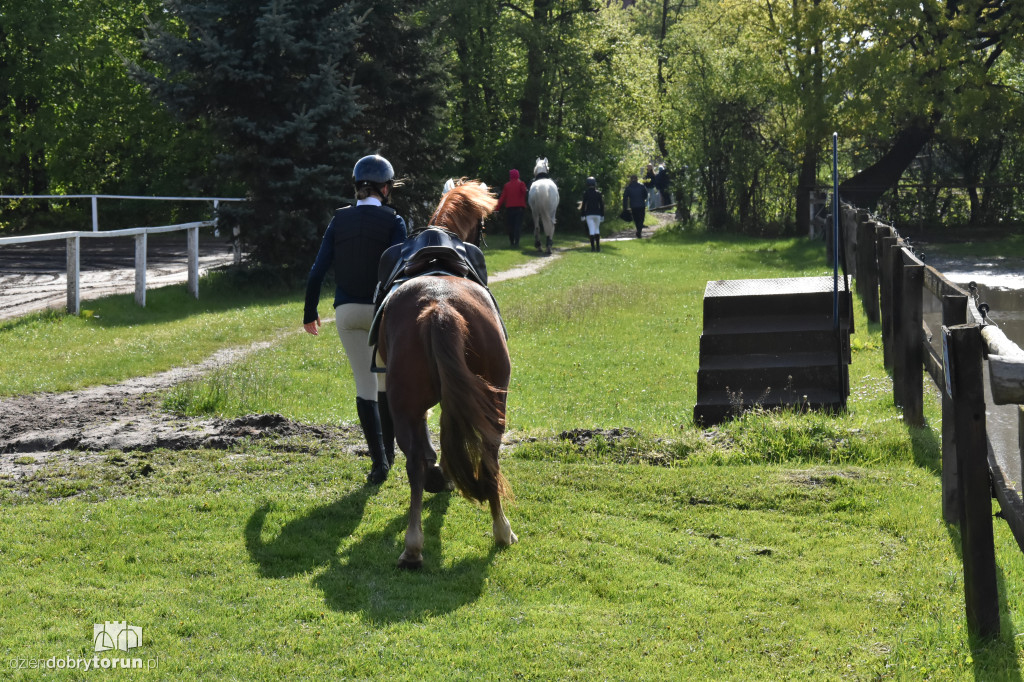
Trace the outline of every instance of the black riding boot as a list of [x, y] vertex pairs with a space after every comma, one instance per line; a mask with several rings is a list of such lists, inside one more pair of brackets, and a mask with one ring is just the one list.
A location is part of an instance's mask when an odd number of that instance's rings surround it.
[[381, 430], [384, 450], [389, 467], [393, 467], [395, 455], [395, 444], [394, 427], [389, 408], [386, 392], [380, 391], [378, 394], [378, 410], [381, 426]]
[[595, 244], [596, 248], [595, 250], [600, 253], [600, 235], [598, 234], [599, 235], [595, 235]]
[[374, 485], [379, 485], [387, 479], [390, 467], [388, 463], [384, 448], [378, 404], [374, 401], [363, 399], [357, 397], [357, 413], [369, 450], [372, 464], [372, 468], [367, 477], [367, 482]]
[[596, 249], [595, 244], [595, 236], [590, 234], [590, 238], [589, 236], [591, 250], [593, 253]]

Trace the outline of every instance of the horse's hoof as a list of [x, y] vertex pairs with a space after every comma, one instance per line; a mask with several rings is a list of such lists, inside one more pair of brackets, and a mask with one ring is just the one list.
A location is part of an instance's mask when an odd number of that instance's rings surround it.
[[367, 476], [367, 484], [372, 485], [381, 485], [387, 480], [389, 472], [388, 468], [384, 466], [379, 466], [375, 465], [371, 470]]
[[414, 560], [405, 559], [404, 555], [398, 559], [397, 567], [400, 569], [407, 570], [421, 570], [423, 565], [422, 557]]
[[449, 492], [454, 490], [454, 484], [446, 478], [440, 466], [435, 464], [426, 467], [424, 485], [424, 490], [429, 493], [434, 493]]

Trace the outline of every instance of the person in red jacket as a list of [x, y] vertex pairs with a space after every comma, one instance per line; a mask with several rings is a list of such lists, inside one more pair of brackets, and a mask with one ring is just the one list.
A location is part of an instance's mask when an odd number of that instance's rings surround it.
[[527, 199], [527, 187], [520, 177], [518, 169], [510, 169], [509, 174], [509, 180], [504, 186], [499, 197], [496, 210], [505, 207], [508, 233], [511, 246], [516, 248], [519, 244], [521, 228]]

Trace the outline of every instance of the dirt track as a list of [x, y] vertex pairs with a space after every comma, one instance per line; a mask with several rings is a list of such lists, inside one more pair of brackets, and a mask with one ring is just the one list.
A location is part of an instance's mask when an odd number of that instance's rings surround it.
[[[366, 453], [359, 429], [301, 424], [277, 415], [249, 415], [235, 419], [182, 418], [159, 409], [160, 394], [174, 385], [236, 361], [253, 351], [272, 346], [275, 341], [266, 341], [248, 347], [223, 349], [198, 365], [173, 369], [153, 376], [136, 378], [114, 385], [103, 385], [65, 393], [41, 393], [0, 399], [0, 478], [20, 479], [35, 472], [47, 463], [58, 462], [72, 465], [97, 459], [103, 451], [146, 451], [158, 448], [176, 449], [225, 448], [244, 438], [277, 438], [300, 435], [334, 443], [356, 452]], [[522, 266], [490, 276], [492, 282], [529, 276], [558, 259], [562, 250], [558, 248], [551, 257], [539, 257]], [[11, 310], [14, 306], [4, 306], [4, 299], [19, 294], [5, 290], [0, 295], [0, 310]], [[106, 274], [107, 286], [116, 286], [115, 275]], [[0, 284], [6, 287], [5, 276], [0, 270]], [[631, 238], [632, 230], [615, 237]], [[586, 437], [574, 431], [570, 438]]]

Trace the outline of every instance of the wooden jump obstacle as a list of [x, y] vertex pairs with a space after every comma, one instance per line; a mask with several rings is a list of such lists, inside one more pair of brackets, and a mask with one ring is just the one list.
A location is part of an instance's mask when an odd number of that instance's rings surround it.
[[765, 279], [708, 281], [703, 302], [703, 332], [700, 339], [700, 354], [694, 423], [709, 426], [754, 407], [775, 408], [786, 406], [802, 409], [838, 410], [844, 408], [849, 392], [850, 334], [853, 330], [852, 299], [848, 284], [838, 292], [838, 320], [833, 319], [835, 304], [832, 277]]

